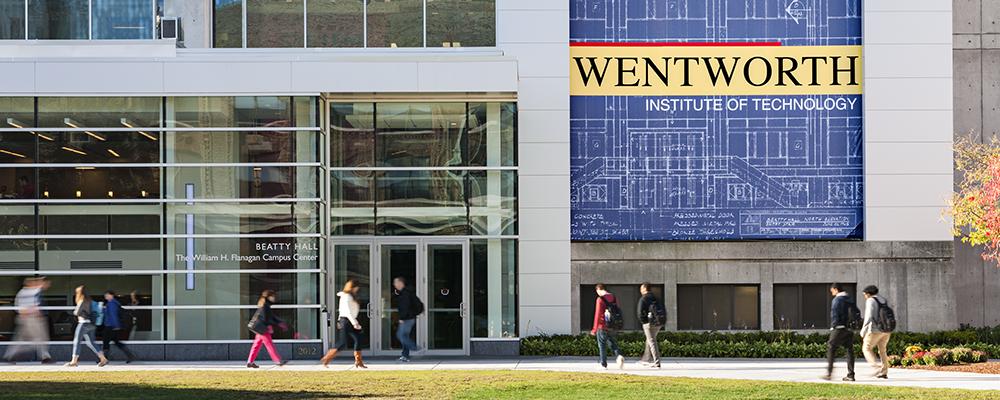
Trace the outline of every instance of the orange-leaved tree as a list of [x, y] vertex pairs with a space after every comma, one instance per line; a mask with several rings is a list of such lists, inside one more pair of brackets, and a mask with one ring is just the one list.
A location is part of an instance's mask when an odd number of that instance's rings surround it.
[[1000, 142], [995, 138], [987, 143], [978, 143], [966, 137], [958, 140], [955, 145], [955, 167], [960, 173], [957, 189], [949, 203], [948, 214], [955, 220], [952, 230], [955, 237], [960, 237], [963, 242], [973, 246], [983, 246], [982, 259], [1000, 264]]

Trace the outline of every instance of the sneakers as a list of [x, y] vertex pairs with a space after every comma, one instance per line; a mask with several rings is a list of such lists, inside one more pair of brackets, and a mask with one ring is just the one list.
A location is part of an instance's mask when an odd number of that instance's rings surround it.
[[850, 375], [845, 377], [842, 380], [846, 382], [853, 382], [855, 381], [855, 377]]
[[888, 376], [886, 375], [876, 375], [875, 378], [880, 379], [888, 379]]
[[622, 355], [618, 355], [620, 356], [617, 356], [616, 363], [619, 369], [623, 369], [625, 360], [623, 356]]
[[260, 367], [256, 364], [252, 362], [246, 365], [247, 368], [250, 368], [255, 369]]
[[403, 356], [402, 356], [398, 358], [398, 362], [407, 363], [411, 361], [410, 358]]

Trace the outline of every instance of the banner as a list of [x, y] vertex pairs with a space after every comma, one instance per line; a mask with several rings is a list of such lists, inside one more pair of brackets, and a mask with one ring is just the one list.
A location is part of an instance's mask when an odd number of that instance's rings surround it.
[[572, 239], [577, 240], [745, 240], [768, 239], [860, 239], [863, 231], [863, 171], [862, 110], [863, 71], [860, 0], [570, 0], [571, 173]]

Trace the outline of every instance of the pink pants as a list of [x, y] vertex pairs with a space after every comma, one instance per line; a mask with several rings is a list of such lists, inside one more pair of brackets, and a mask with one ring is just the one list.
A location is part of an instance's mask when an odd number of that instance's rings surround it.
[[257, 334], [251, 348], [247, 363], [251, 363], [255, 361], [262, 345], [265, 346], [272, 360], [277, 363], [281, 362], [280, 356], [276, 350], [272, 338], [273, 329], [269, 326], [266, 334]]

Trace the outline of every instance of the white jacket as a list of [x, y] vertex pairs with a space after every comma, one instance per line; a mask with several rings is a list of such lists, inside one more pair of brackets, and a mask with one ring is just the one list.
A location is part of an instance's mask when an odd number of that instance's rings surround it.
[[338, 309], [338, 318], [346, 318], [355, 326], [359, 325], [357, 318], [360, 310], [360, 305], [351, 294], [343, 292], [338, 292], [336, 295], [340, 297]]

